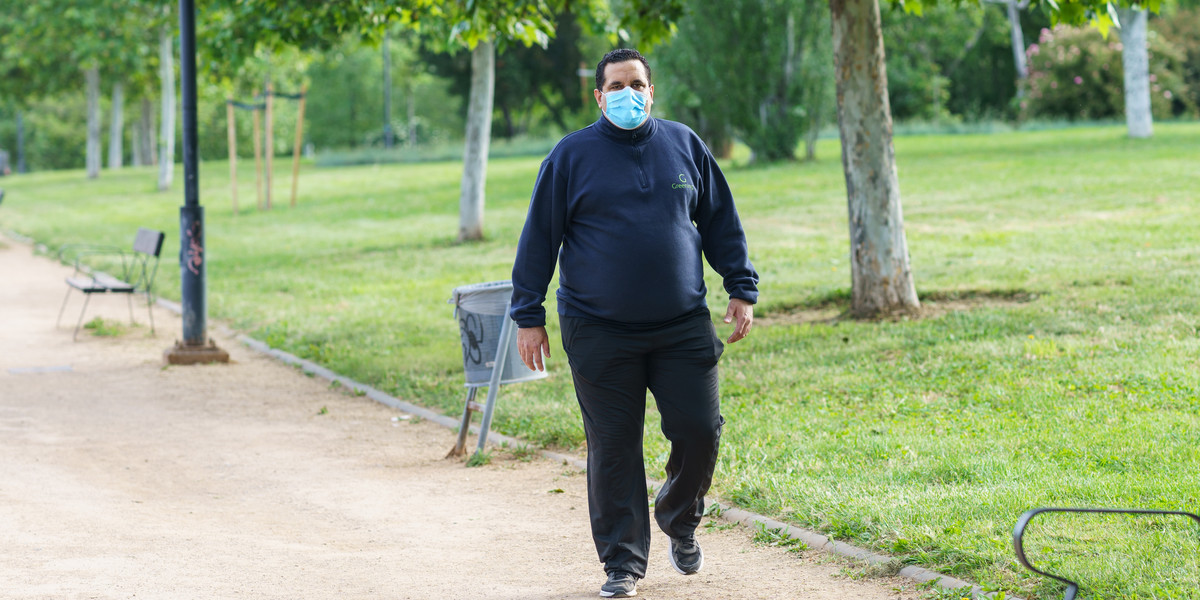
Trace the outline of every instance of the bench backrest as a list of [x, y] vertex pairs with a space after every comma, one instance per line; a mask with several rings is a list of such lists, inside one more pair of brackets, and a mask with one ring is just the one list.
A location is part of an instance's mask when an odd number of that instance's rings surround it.
[[156, 257], [160, 255], [161, 249], [165, 236], [164, 232], [139, 227], [133, 245], [133, 250]]

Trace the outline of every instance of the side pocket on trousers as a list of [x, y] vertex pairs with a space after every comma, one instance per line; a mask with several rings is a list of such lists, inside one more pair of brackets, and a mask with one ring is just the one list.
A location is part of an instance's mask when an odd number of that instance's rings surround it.
[[714, 365], [721, 358], [725, 345], [717, 333], [715, 326], [710, 321], [710, 326], [712, 330], [712, 336], [714, 359]]
[[588, 323], [583, 319], [568, 317], [560, 317], [560, 325], [564, 351], [567, 356], [568, 362], [573, 372], [580, 375], [580, 366], [586, 363], [596, 340], [590, 340], [585, 330], [590, 328]]

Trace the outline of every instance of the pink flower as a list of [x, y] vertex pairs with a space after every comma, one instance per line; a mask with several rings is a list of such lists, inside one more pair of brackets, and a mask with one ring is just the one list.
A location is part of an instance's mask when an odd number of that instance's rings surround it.
[[1053, 36], [1051, 31], [1046, 28], [1042, 28], [1039, 35], [1039, 42], [1043, 44], [1052, 39]]
[[1163, 92], [1163, 97], [1169, 100], [1174, 96], [1170, 90], [1167, 90]]
[[1115, 48], [1113, 48], [1117, 51], [1123, 51], [1123, 44], [1119, 43], [1117, 43]]
[[1030, 45], [1026, 52], [1028, 56], [1035, 56], [1040, 53], [1040, 49], [1039, 45], [1035, 43]]
[[1058, 86], [1058, 82], [1056, 81], [1052, 81], [1051, 83], [1051, 87], [1055, 90]]
[[1149, 77], [1149, 81], [1154, 82], [1158, 81], [1157, 80], [1157, 78], [1156, 74], [1150, 74]]
[[1073, 79], [1076, 85], [1080, 85], [1083, 83], [1083, 79], [1081, 76], [1077, 76]]

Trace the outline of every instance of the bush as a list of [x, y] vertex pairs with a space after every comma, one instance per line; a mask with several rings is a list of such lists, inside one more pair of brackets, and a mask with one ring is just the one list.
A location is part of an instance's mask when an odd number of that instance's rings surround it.
[[[1121, 42], [1114, 36], [1106, 41], [1096, 29], [1059, 26], [1052, 29], [1043, 29], [1036, 43], [1027, 48], [1029, 63], [1029, 96], [1021, 105], [1022, 113], [1028, 117], [1079, 119], [1124, 118], [1124, 80]], [[1154, 117], [1158, 119], [1195, 114], [1196, 108], [1183, 77], [1186, 54], [1155, 31], [1147, 31], [1150, 59], [1151, 106]]]
[[1186, 94], [1182, 92], [1175, 96], [1185, 108], [1188, 104], [1193, 107], [1200, 106], [1200, 7], [1179, 8], [1173, 14], [1151, 19], [1150, 28], [1157, 33], [1168, 44], [1182, 52], [1183, 62], [1181, 72], [1187, 90]]

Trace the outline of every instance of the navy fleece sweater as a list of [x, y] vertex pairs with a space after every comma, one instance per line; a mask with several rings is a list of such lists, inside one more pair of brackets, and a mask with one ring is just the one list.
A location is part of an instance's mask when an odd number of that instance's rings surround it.
[[630, 324], [662, 323], [706, 306], [701, 254], [722, 277], [729, 296], [756, 303], [758, 276], [750, 262], [745, 237], [730, 190], [714, 158], [697, 135], [684, 124], [652, 118], [636, 130], [621, 130], [601, 116], [595, 123], [563, 138], [542, 163], [517, 251], [512, 278], [514, 287], [510, 315], [522, 328], [545, 325], [543, 302], [557, 261], [559, 265], [558, 305], [560, 314]]

